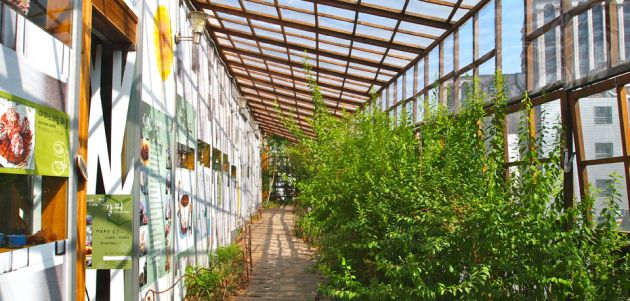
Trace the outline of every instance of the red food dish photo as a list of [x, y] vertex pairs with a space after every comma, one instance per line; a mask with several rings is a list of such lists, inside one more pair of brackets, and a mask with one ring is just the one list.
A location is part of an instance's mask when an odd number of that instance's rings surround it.
[[23, 168], [28, 167], [33, 149], [32, 148], [34, 137], [30, 119], [27, 112], [27, 108], [23, 106], [10, 105], [3, 107], [7, 109], [0, 112], [0, 145], [0, 163], [6, 167], [15, 168]]

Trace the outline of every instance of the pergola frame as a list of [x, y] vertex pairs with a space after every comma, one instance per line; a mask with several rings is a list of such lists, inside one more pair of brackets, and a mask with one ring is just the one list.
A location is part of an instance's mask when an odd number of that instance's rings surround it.
[[218, 48], [220, 57], [224, 60], [238, 87], [263, 130], [273, 134], [295, 139], [284, 125], [277, 111], [278, 105], [282, 114], [294, 120], [306, 135], [315, 135], [306, 119], [312, 118], [314, 110], [306, 77], [303, 68], [303, 59], [307, 56], [312, 68], [312, 75], [319, 85], [327, 107], [332, 114], [340, 117], [342, 111], [357, 111], [369, 101], [371, 91], [378, 91], [394, 80], [425, 53], [426, 49], [442, 41], [463, 16], [470, 14], [478, 5], [464, 5], [462, 0], [453, 1], [437, 0], [407, 0], [375, 4], [371, 1], [353, 0], [306, 0], [290, 2], [275, 0], [191, 0], [196, 9], [208, 13], [209, 17], [207, 27]]

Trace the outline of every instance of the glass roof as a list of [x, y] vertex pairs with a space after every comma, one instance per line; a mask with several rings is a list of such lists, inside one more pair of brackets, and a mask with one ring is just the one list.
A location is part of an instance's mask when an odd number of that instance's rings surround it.
[[282, 125], [275, 110], [277, 101], [289, 116], [295, 116], [300, 125], [309, 133], [313, 133], [304, 122], [305, 117], [314, 115], [303, 65], [306, 56], [312, 67], [312, 76], [319, 84], [329, 110], [336, 115], [340, 115], [341, 110], [354, 111], [363, 106], [369, 98], [370, 89], [386, 86], [420, 56], [425, 53], [425, 49], [444, 37], [463, 16], [478, 6], [480, 0], [403, 0], [393, 1], [371, 0], [308, 0], [192, 0], [195, 7], [208, 13], [208, 30], [216, 41], [219, 51], [235, 78], [241, 92], [247, 99], [253, 114], [263, 128], [284, 136], [289, 132]]

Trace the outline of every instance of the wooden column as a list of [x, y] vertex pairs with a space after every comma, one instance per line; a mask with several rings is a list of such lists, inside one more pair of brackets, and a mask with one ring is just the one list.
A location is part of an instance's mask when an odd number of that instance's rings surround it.
[[[626, 195], [630, 196], [630, 176], [629, 172], [630, 168], [630, 163], [627, 159], [630, 151], [630, 132], [629, 111], [627, 97], [627, 92], [625, 87], [621, 84], [617, 84], [616, 88], [617, 92], [618, 110], [620, 123], [621, 133], [621, 137], [623, 149], [624, 163], [624, 173], [626, 188]], [[630, 198], [626, 200], [627, 203]]]
[[[79, 117], [78, 124], [79, 148], [79, 154], [87, 160], [88, 125], [89, 117], [90, 85], [91, 53], [92, 11], [92, 0], [83, 0], [83, 14], [81, 66], [80, 75]], [[77, 187], [77, 240], [76, 289], [75, 287], [77, 300], [85, 300], [85, 287], [86, 283], [85, 278], [85, 271], [86, 267], [85, 262], [86, 226], [86, 206], [87, 186], [85, 181], [80, 180]]]

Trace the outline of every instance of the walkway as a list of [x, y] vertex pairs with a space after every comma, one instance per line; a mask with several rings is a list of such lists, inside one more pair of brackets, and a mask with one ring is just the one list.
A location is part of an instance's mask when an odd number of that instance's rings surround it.
[[315, 300], [317, 293], [317, 284], [324, 279], [314, 272], [312, 257], [316, 250], [294, 236], [294, 216], [292, 207], [263, 210], [261, 220], [252, 225], [252, 244], [253, 272], [248, 287], [234, 300]]

